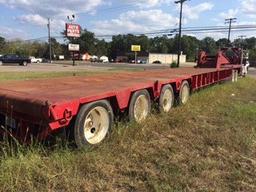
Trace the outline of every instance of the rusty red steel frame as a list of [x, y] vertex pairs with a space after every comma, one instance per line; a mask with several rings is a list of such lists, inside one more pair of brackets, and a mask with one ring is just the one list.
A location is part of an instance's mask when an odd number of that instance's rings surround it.
[[7, 116], [13, 118], [17, 121], [17, 130], [13, 133], [16, 138], [25, 138], [31, 135], [37, 135], [38, 139], [44, 139], [51, 133], [61, 128], [69, 126], [72, 120], [77, 114], [82, 105], [99, 100], [105, 99], [109, 100], [115, 109], [113, 110], [125, 111], [128, 107], [131, 96], [136, 90], [148, 89], [153, 100], [157, 100], [160, 95], [162, 87], [167, 84], [172, 84], [175, 88], [175, 92], [178, 93], [182, 82], [188, 80], [193, 91], [218, 82], [230, 79], [234, 69], [240, 70], [239, 65], [231, 68], [214, 69], [206, 68], [202, 69], [198, 68], [186, 68], [158, 70], [152, 70], [140, 72], [126, 72], [115, 74], [102, 75], [87, 77], [71, 77], [47, 79], [28, 81], [10, 82], [0, 85], [0, 112], [2, 116]]

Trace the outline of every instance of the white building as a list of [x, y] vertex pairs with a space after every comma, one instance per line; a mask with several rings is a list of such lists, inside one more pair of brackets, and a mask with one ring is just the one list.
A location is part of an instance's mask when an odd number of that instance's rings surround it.
[[[156, 63], [156, 62], [159, 63], [159, 62], [163, 64], [170, 64], [174, 62], [176, 62], [177, 64], [178, 59], [178, 55], [176, 54], [167, 54], [153, 53], [149, 53], [149, 64]], [[186, 55], [183, 55], [183, 53], [180, 57], [180, 63], [186, 63]]]

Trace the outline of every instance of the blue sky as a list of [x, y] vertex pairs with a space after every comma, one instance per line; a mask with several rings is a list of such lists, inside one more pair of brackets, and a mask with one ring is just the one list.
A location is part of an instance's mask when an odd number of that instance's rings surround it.
[[[96, 0], [36, 0], [0, 0], [0, 9], [1, 13], [0, 18], [0, 35], [8, 39], [20, 38], [23, 39], [30, 39], [47, 36], [47, 17], [51, 18], [52, 26], [52, 35], [57, 37], [64, 28], [67, 15], [75, 14], [77, 17], [76, 22], [80, 24], [82, 27], [94, 32], [98, 35], [135, 33], [141, 33], [177, 27], [179, 8], [174, 4], [174, 0]], [[184, 8], [184, 17], [183, 21], [185, 27], [196, 26], [207, 26], [224, 25], [224, 18], [234, 17], [238, 18], [238, 24], [256, 24], [256, 0], [192, 0], [185, 3]], [[226, 37], [225, 33], [207, 34], [190, 34], [201, 38], [205, 36], [212, 36], [217, 39], [218, 38]], [[255, 36], [254, 32], [243, 33], [248, 36]], [[235, 38], [242, 33], [233, 33], [232, 36]]]

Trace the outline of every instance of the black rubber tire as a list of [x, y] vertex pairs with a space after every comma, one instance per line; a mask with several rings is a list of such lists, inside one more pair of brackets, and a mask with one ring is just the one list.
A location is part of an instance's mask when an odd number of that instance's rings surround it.
[[[191, 92], [190, 87], [190, 86], [188, 82], [188, 80], [187, 82], [186, 80], [182, 82], [179, 94], [178, 102], [180, 105], [184, 105], [188, 102], [190, 94], [190, 90]], [[186, 86], [189, 90], [189, 94], [188, 99], [184, 102], [182, 98], [183, 90]]]
[[129, 112], [128, 117], [129, 115], [129, 121], [136, 121], [137, 123], [141, 123], [139, 122], [137, 122], [135, 116], [134, 111], [134, 109], [136, 101], [138, 98], [139, 97], [143, 95], [146, 96], [146, 97], [148, 101], [148, 106], [149, 112], [147, 116], [150, 114], [151, 110], [151, 101], [149, 92], [145, 89], [143, 90], [142, 90], [135, 92], [132, 96], [129, 107]]
[[108, 132], [106, 136], [102, 141], [105, 139], [110, 132], [111, 129], [114, 121], [114, 117], [113, 110], [110, 104], [107, 100], [102, 100], [87, 104], [81, 107], [81, 108], [76, 118], [75, 124], [74, 127], [74, 137], [75, 143], [78, 148], [82, 148], [92, 144], [89, 143], [86, 139], [84, 133], [84, 125], [85, 119], [90, 111], [94, 108], [98, 107], [102, 107], [106, 109], [108, 111], [109, 119], [109, 123]]
[[[175, 99], [174, 90], [173, 92], [173, 87], [169, 84], [164, 86], [162, 87], [164, 88], [162, 88], [159, 100], [159, 111], [162, 112], [166, 113], [170, 112], [174, 105]], [[172, 101], [170, 110], [167, 112], [168, 111], [164, 111], [163, 107], [164, 103], [163, 97], [166, 90], [170, 90], [172, 94]]]

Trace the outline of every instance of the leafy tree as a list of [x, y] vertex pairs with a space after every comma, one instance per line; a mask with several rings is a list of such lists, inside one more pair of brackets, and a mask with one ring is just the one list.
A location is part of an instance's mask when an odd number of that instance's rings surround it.
[[95, 43], [96, 41], [95, 46], [95, 50], [94, 54], [100, 56], [107, 56], [109, 52], [108, 49], [109, 51], [109, 43], [108, 43], [104, 40], [97, 40], [96, 38]]
[[80, 52], [82, 53], [86, 53], [95, 54], [96, 52], [96, 46], [95, 48], [96, 43], [96, 39], [94, 33], [90, 32], [85, 29], [82, 32], [81, 37], [79, 38], [74, 38], [76, 39], [70, 38], [68, 38], [71, 43], [79, 44], [80, 46]]
[[126, 52], [126, 47], [124, 39], [122, 35], [116, 35], [118, 36], [113, 36], [112, 39], [110, 46], [110, 54], [109, 54], [111, 58], [115, 59], [118, 55], [123, 54]]
[[184, 35], [181, 40], [182, 48], [183, 53], [186, 55], [187, 55], [187, 59], [190, 61], [194, 61], [196, 56], [197, 56], [198, 50], [200, 46], [200, 42], [197, 38], [190, 36], [188, 36]]
[[227, 47], [230, 43], [230, 41], [226, 38], [222, 38], [216, 41], [216, 45], [219, 49], [225, 47]]
[[245, 48], [248, 49], [255, 49], [256, 47], [256, 38], [254, 37], [250, 37], [252, 38], [248, 38], [244, 40], [245, 44]]
[[256, 48], [252, 49], [250, 49], [249, 55], [249, 59], [252, 61], [256, 62]]
[[200, 49], [205, 51], [210, 54], [216, 54], [217, 48], [216, 43], [214, 39], [210, 37], [205, 37], [205, 38], [201, 40], [200, 45]]
[[167, 36], [162, 36], [164, 37], [155, 37], [152, 39], [150, 39], [150, 47], [149, 51], [155, 53], [168, 53], [169, 51], [168, 41], [169, 41]]
[[5, 38], [4, 38], [0, 36], [0, 52], [2, 52], [3, 51], [6, 44]]
[[[167, 36], [157, 37], [150, 38], [144, 35], [136, 36], [131, 34], [125, 35], [117, 35], [112, 37], [112, 41], [108, 42], [104, 40], [97, 39], [93, 33], [84, 29], [80, 38], [72, 39], [74, 38], [64, 38], [65, 42], [66, 43], [62, 44], [52, 37], [52, 47], [53, 55], [65, 55], [65, 58], [70, 58], [70, 52], [69, 54], [67, 43], [75, 43], [80, 45], [81, 53], [86, 53], [99, 56], [106, 55], [113, 59], [114, 59], [119, 55], [125, 55], [129, 57], [133, 58], [133, 54], [131, 51], [131, 45], [136, 44], [141, 45], [142, 52], [165, 53], [178, 53], [178, 35], [173, 38], [168, 38]], [[26, 42], [19, 40], [11, 41], [7, 41], [2, 37], [0, 37], [0, 53], [3, 54], [10, 53], [14, 53], [22, 55], [40, 57], [49, 58], [49, 46], [47, 42]], [[207, 37], [201, 40], [199, 40], [195, 37], [184, 35], [181, 40], [181, 46], [183, 53], [187, 55], [188, 60], [194, 60], [196, 54], [198, 49], [204, 50], [208, 53], [215, 54], [218, 48], [224, 47], [230, 43], [225, 37], [216, 41], [212, 37]], [[233, 45], [238, 47], [242, 44], [244, 48], [248, 49], [250, 52], [250, 56], [251, 60], [256, 60], [256, 37], [252, 37], [242, 40], [238, 39], [234, 40]]]

